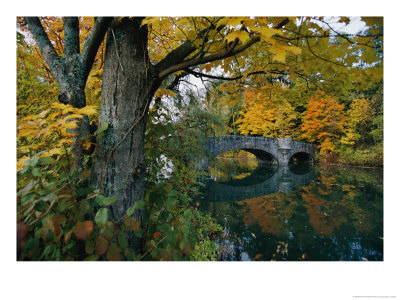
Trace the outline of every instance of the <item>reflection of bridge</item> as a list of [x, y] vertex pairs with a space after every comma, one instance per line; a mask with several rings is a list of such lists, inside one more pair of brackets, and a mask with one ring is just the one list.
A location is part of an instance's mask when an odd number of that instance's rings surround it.
[[288, 165], [290, 160], [299, 160], [314, 161], [316, 148], [313, 144], [293, 140], [290, 138], [271, 138], [252, 136], [230, 135], [228, 136], [222, 136], [209, 139], [208, 149], [213, 157], [228, 151], [242, 149], [240, 150], [245, 150], [255, 155], [260, 162], [266, 162], [271, 164]]
[[243, 179], [223, 183], [215, 182], [208, 182], [206, 185], [207, 190], [206, 195], [208, 195], [206, 200], [213, 202], [234, 201], [238, 201], [261, 196], [277, 192], [288, 193], [300, 186], [308, 184], [316, 177], [317, 173], [311, 164], [306, 172], [297, 172], [296, 169], [286, 166], [272, 166], [260, 167], [253, 172], [250, 176]]

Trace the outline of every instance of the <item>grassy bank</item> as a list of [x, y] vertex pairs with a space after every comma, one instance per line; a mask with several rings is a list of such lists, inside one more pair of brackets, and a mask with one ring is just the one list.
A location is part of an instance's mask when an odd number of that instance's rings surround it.
[[378, 145], [364, 149], [359, 149], [343, 148], [339, 150], [337, 154], [336, 153], [327, 155], [319, 159], [321, 163], [336, 164], [348, 165], [370, 167], [383, 167], [383, 144]]

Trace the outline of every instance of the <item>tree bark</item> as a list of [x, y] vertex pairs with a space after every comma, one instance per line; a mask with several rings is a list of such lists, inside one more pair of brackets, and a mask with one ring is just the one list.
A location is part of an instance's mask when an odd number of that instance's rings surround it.
[[[98, 142], [95, 161], [92, 174], [95, 186], [100, 189], [102, 194], [108, 196], [114, 196], [118, 199], [110, 208], [110, 218], [115, 221], [126, 215], [126, 210], [139, 200], [143, 200], [145, 173], [144, 150], [144, 138], [147, 112], [149, 104], [155, 91], [159, 85], [155, 83], [154, 76], [151, 72], [147, 49], [147, 26], [140, 27], [142, 18], [125, 18], [119, 21], [114, 21], [109, 30], [107, 36], [104, 70], [103, 75], [102, 98], [99, 119], [99, 127], [108, 122], [108, 129]], [[134, 239], [130, 243], [132, 248], [137, 251], [141, 251], [140, 239]], [[140, 210], [135, 212], [134, 217], [141, 222], [142, 214]]]

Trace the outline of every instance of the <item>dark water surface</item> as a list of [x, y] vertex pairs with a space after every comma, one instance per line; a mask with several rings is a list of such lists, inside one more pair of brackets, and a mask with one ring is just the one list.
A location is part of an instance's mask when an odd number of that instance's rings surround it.
[[264, 260], [313, 261], [358, 261], [362, 260], [383, 261], [383, 170], [353, 167], [331, 166], [295, 165], [287, 167], [279, 166], [259, 166], [250, 160], [236, 159], [219, 159], [209, 171], [211, 179], [207, 181], [198, 200], [201, 210], [210, 212], [224, 228], [224, 233], [215, 237], [219, 246], [218, 259], [232, 261]]

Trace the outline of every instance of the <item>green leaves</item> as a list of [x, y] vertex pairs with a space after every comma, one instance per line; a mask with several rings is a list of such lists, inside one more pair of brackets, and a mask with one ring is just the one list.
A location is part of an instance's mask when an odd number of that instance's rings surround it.
[[134, 212], [135, 210], [139, 209], [143, 209], [145, 204], [146, 203], [142, 200], [140, 200], [134, 203], [133, 207], [128, 208], [127, 211], [127, 216], [131, 216]]
[[145, 204], [143, 200], [140, 200], [136, 202], [135, 203], [133, 207], [135, 209], [140, 209], [144, 208], [144, 204]]
[[30, 202], [34, 199], [35, 195], [36, 194], [33, 193], [29, 194], [23, 197], [21, 201], [21, 204], [24, 206]]
[[127, 209], [127, 216], [131, 216], [134, 212], [135, 209], [132, 207], [131, 207]]
[[57, 161], [51, 157], [40, 157], [38, 161], [38, 165], [47, 165], [56, 163]]
[[117, 199], [116, 197], [105, 197], [101, 195], [98, 195], [96, 198], [96, 203], [100, 206], [108, 206], [114, 203]]
[[108, 210], [106, 208], [103, 208], [99, 209], [95, 216], [95, 222], [100, 226], [102, 226], [106, 224], [108, 217]]
[[118, 234], [118, 242], [119, 246], [123, 249], [127, 249], [128, 247], [128, 239], [127, 235], [123, 232], [122, 232]]
[[120, 261], [122, 257], [121, 252], [121, 250], [116, 243], [112, 243], [109, 248], [107, 252], [107, 259], [110, 261]]
[[110, 123], [106, 122], [104, 123], [98, 128], [94, 134], [94, 135], [98, 136], [107, 130], [109, 126], [109, 124]]
[[166, 201], [166, 206], [168, 209], [173, 207], [177, 202], [177, 194], [178, 194], [176, 190], [171, 190]]

